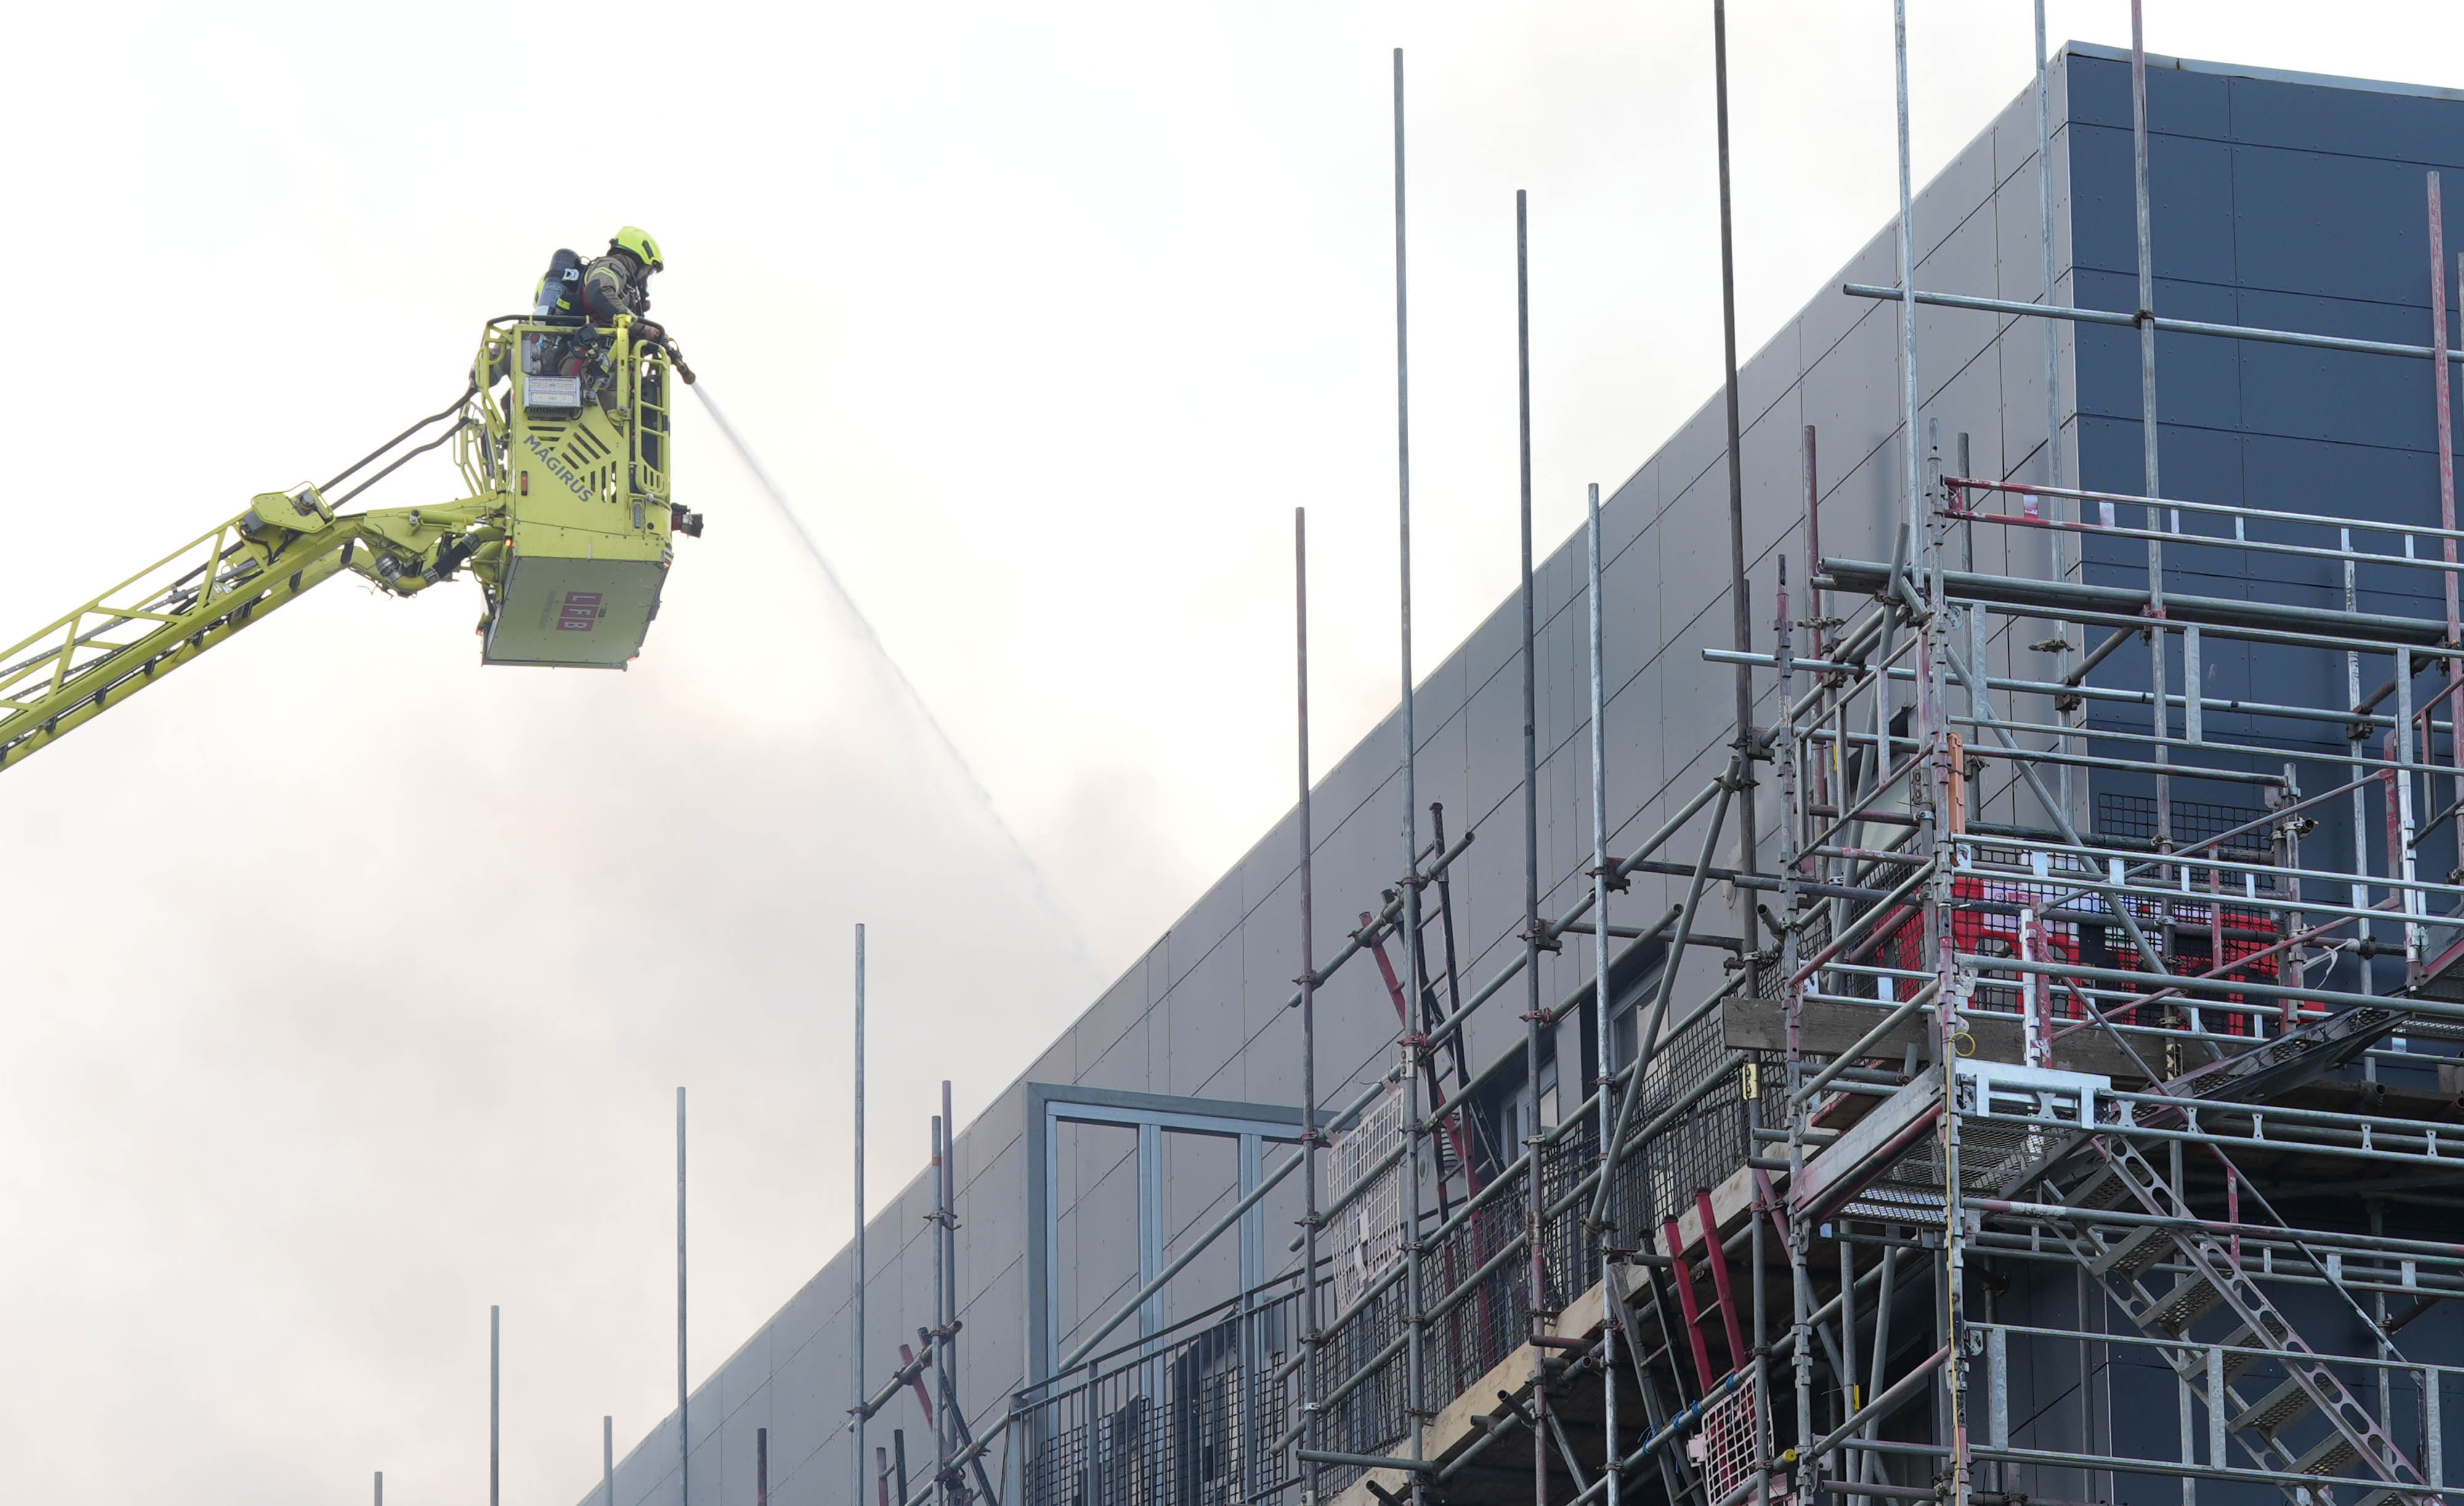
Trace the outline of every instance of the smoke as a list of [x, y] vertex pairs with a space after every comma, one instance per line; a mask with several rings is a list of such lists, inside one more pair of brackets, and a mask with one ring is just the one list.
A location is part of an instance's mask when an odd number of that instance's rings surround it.
[[976, 805], [1022, 867], [1038, 899], [1063, 931], [1080, 961], [1096, 971], [1087, 941], [1059, 903], [1045, 874], [1001, 814], [991, 795], [943, 725], [892, 656], [794, 508], [712, 397], [705, 380], [691, 387], [733, 450], [803, 543], [832, 596], [857, 632], [869, 660], [937, 745]]

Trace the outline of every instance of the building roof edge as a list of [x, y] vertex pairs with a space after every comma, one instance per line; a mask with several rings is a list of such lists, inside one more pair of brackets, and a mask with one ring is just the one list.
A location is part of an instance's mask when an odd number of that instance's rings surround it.
[[[2150, 67], [2179, 72], [2252, 78], [2277, 82], [2427, 98], [2464, 101], [2464, 89], [2355, 77], [2167, 56], [2151, 53], [2146, 55]], [[2102, 60], [2128, 62], [2129, 49], [2073, 40], [2063, 43], [2055, 55], [2074, 55]]]

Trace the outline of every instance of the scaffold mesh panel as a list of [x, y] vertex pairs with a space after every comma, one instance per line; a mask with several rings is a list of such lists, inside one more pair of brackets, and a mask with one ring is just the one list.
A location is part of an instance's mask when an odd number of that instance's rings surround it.
[[[2157, 803], [2153, 797], [2110, 791], [2098, 791], [2094, 834], [2110, 845], [2154, 847], [2158, 838]], [[2209, 840], [2260, 819], [2266, 814], [2263, 809], [2175, 799], [2171, 804], [2170, 837], [2177, 849]], [[2271, 841], [2266, 826], [2239, 832], [2219, 846], [2217, 855], [2233, 861], [2266, 862], [2271, 856]]]
[[[1331, 1329], [1320, 1353], [1322, 1384], [1327, 1398], [1320, 1421], [1327, 1451], [1377, 1455], [1403, 1437], [1407, 1426], [1406, 1360], [1401, 1341], [1406, 1331], [1406, 1293], [1400, 1281], [1387, 1287]], [[1328, 1474], [1334, 1484], [1348, 1483], [1353, 1474], [1337, 1469]]]
[[1296, 1291], [1266, 1296], [1186, 1337], [1125, 1356], [1118, 1364], [1030, 1403], [1021, 1423], [1026, 1444], [1023, 1484], [1028, 1506], [1229, 1506], [1282, 1491], [1296, 1475], [1287, 1438], [1292, 1386], [1278, 1378], [1295, 1332]]
[[[1529, 1338], [1531, 1318], [1529, 1255], [1517, 1242], [1529, 1217], [1524, 1173], [1517, 1173], [1493, 1198], [1430, 1239], [1421, 1256], [1420, 1288], [1425, 1324], [1422, 1351], [1424, 1400], [1436, 1406], [1463, 1393]], [[1340, 1302], [1321, 1355], [1326, 1449], [1368, 1455], [1390, 1452], [1401, 1443], [1408, 1427], [1407, 1291], [1400, 1279], [1366, 1299]], [[1595, 1122], [1585, 1119], [1541, 1147], [1542, 1270], [1545, 1305], [1554, 1312], [1598, 1280], [1598, 1254], [1583, 1233], [1588, 1198], [1576, 1196], [1598, 1158]], [[1349, 1482], [1358, 1472], [1330, 1467], [1320, 1478], [1331, 1489]], [[1424, 1211], [1433, 1231], [1441, 1215], [1432, 1206]]]
[[1351, 1192], [1374, 1174], [1374, 1180], [1339, 1211], [1328, 1231], [1337, 1309], [1350, 1307], [1400, 1259], [1402, 1234], [1401, 1165], [1376, 1169], [1403, 1140], [1403, 1097], [1400, 1084], [1390, 1084], [1351, 1128], [1331, 1138], [1329, 1188], [1337, 1195]]
[[[1714, 1189], [1747, 1164], [1757, 1109], [1761, 1123], [1776, 1126], [1784, 1123], [1785, 1094], [1780, 1054], [1733, 1050], [1725, 1043], [1719, 1012], [1713, 1011], [1661, 1044], [1644, 1073], [1643, 1098], [1635, 1107], [1633, 1119], [1637, 1133], [1675, 1111], [1663, 1128], [1627, 1154], [1611, 1207], [1618, 1244], [1632, 1249], [1646, 1241], [1661, 1220], [1691, 1205], [1696, 1191]], [[1715, 1078], [1719, 1083], [1697, 1097], [1697, 1090]]]
[[1705, 1405], [1699, 1437], [1702, 1448], [1702, 1464], [1713, 1499], [1722, 1499], [1749, 1477], [1759, 1454], [1755, 1396], [1751, 1386], [1740, 1386]]
[[1528, 1219], [1522, 1199], [1502, 1196], [1473, 1211], [1441, 1238], [1435, 1240], [1423, 1257], [1422, 1275], [1425, 1309], [1435, 1316], [1423, 1356], [1432, 1395], [1448, 1398], [1462, 1392], [1520, 1343], [1529, 1332], [1529, 1257], [1516, 1241]]

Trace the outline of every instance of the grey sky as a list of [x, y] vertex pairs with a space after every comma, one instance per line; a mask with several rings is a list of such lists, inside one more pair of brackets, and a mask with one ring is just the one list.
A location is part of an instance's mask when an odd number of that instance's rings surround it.
[[[1387, 48], [1410, 49], [1419, 653], [1430, 664], [1513, 585], [1512, 189], [1531, 189], [1540, 534], [1552, 541], [1713, 391], [1719, 360], [1706, 4], [1543, 5], [326, 6], [237, 4], [47, 8], [14, 16], [5, 90], [14, 535], [0, 559], [1, 635], [27, 631], [276, 487], [327, 473], [457, 389], [481, 319], [522, 304], [549, 251], [639, 222], [669, 249], [656, 302], [1051, 882], [1096, 962], [1079, 959], [868, 664], [795, 542], [696, 410], [681, 419], [678, 488], [712, 523], [683, 553], [644, 659], [626, 676], [479, 670], [471, 587], [400, 603], [341, 582], [0, 779], [11, 984], [0, 1025], [0, 1496], [352, 1502], [381, 1467], [400, 1506], [474, 1499], [484, 1488], [486, 1308], [506, 1306], [509, 1500], [563, 1502], [595, 1473], [601, 1412], [630, 1441], [670, 1405], [669, 1110], [675, 1082], [694, 1090], [697, 1379], [846, 1237], [846, 993], [851, 923], [873, 926], [877, 1179], [913, 1171], [940, 1076], [971, 1114], [1281, 811], [1289, 797], [1288, 509], [1311, 508], [1319, 748], [1331, 759], [1393, 704], [1394, 463]], [[1741, 330], [1750, 349], [1887, 219], [1893, 200], [1888, 4], [1738, 0], [1733, 20]], [[2155, 51], [2426, 82], [2464, 46], [2456, 6], [2353, 7], [2148, 0]], [[1921, 0], [1912, 6], [1918, 173], [1940, 164], [2031, 77], [2026, 3]], [[2054, 4], [2054, 36], [2126, 43], [2124, 4]], [[443, 466], [388, 482], [391, 503], [451, 495]]]

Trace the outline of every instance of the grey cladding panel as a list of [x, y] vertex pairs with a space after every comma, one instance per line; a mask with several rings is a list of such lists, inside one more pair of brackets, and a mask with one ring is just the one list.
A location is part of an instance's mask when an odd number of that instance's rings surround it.
[[[1301, 974], [1298, 902], [1299, 886], [1296, 867], [1272, 890], [1259, 897], [1236, 939], [1242, 952], [1243, 1037], [1252, 1037], [1279, 1015], [1292, 1012], [1287, 1007]], [[1251, 1096], [1242, 1091], [1229, 1096], [1246, 1100]]]
[[1142, 955], [1071, 1029], [1077, 1042], [1077, 1056], [1082, 1062], [1090, 1062], [1101, 1058], [1144, 1016], [1150, 1001], [1147, 988], [1145, 960]]
[[[1793, 390], [1791, 398], [1744, 434], [1742, 469], [1746, 546], [1749, 562], [1759, 563], [1775, 542], [1801, 525], [1803, 514], [1803, 410]], [[1758, 643], [1769, 634], [1771, 575], [1765, 566], [1755, 571], [1752, 619]]]
[[1798, 316], [1800, 361], [1808, 369], [1830, 354], [1855, 324], [1879, 307], [1875, 301], [1843, 294], [1839, 288], [1848, 283], [1894, 287], [1898, 285], [1896, 231], [1887, 230], [1869, 241], [1836, 275], [1826, 280]]
[[1664, 644], [1726, 596], [1729, 574], [1727, 480], [1724, 469], [1704, 476], [1671, 503], [1656, 531], [1660, 544], [1659, 636]]
[[[1233, 933], [1246, 908], [1240, 873], [1237, 868], [1215, 882], [1175, 925], [1170, 934], [1169, 974], [1174, 986]], [[1158, 987], [1159, 996], [1166, 991]]]
[[1511, 806], [1519, 834], [1514, 838], [1519, 849], [1520, 797], [1523, 752], [1522, 678], [1520, 661], [1510, 661], [1475, 690], [1463, 715], [1463, 746], [1467, 764], [1469, 818], [1478, 817], [1484, 821], [1473, 853], [1497, 845], [1493, 811]]
[[[1660, 488], [1661, 467], [1656, 461], [1640, 469], [1623, 484], [1612, 490], [1604, 489], [1602, 507], [1603, 548], [1608, 557], [1616, 557], [1642, 532], [1652, 525], [1663, 505]], [[1502, 647], [1508, 656], [1519, 648], [1519, 601], [1510, 595], [1489, 621], [1506, 622], [1507, 629]], [[1535, 539], [1535, 552], [1546, 546], [1543, 540]]]
[[[1866, 305], [1872, 312], [1809, 372], [1803, 387], [1802, 421], [1816, 426], [1825, 477], [1846, 474], [1892, 439], [1901, 426], [1902, 399], [1894, 312], [1880, 305]], [[1826, 513], [1824, 533], [1826, 548], [1840, 549], [1855, 541], [1855, 535], [1841, 534], [1836, 539]], [[1826, 482], [1826, 507], [1831, 501]]]
[[[1665, 509], [1671, 499], [1701, 483], [1720, 468], [1725, 450], [1725, 399], [1715, 395], [1696, 410], [1663, 447], [1656, 461], [1660, 470], [1660, 489]], [[1581, 555], [1578, 542], [1574, 543], [1571, 557], [1577, 582], [1580, 578]]]
[[1221, 943], [1183, 977], [1167, 1008], [1156, 1012], [1159, 1019], [1168, 1022], [1169, 1072], [1160, 1091], [1193, 1096], [1239, 1052], [1247, 1033], [1247, 1015], [1242, 1006], [1241, 957], [1237, 936]]
[[960, 1266], [962, 1302], [974, 1302], [987, 1283], [1023, 1248], [1027, 1231], [1024, 1202], [1026, 1144], [1023, 1136], [1011, 1138], [973, 1188], [962, 1190], [959, 1202], [962, 1248]]

